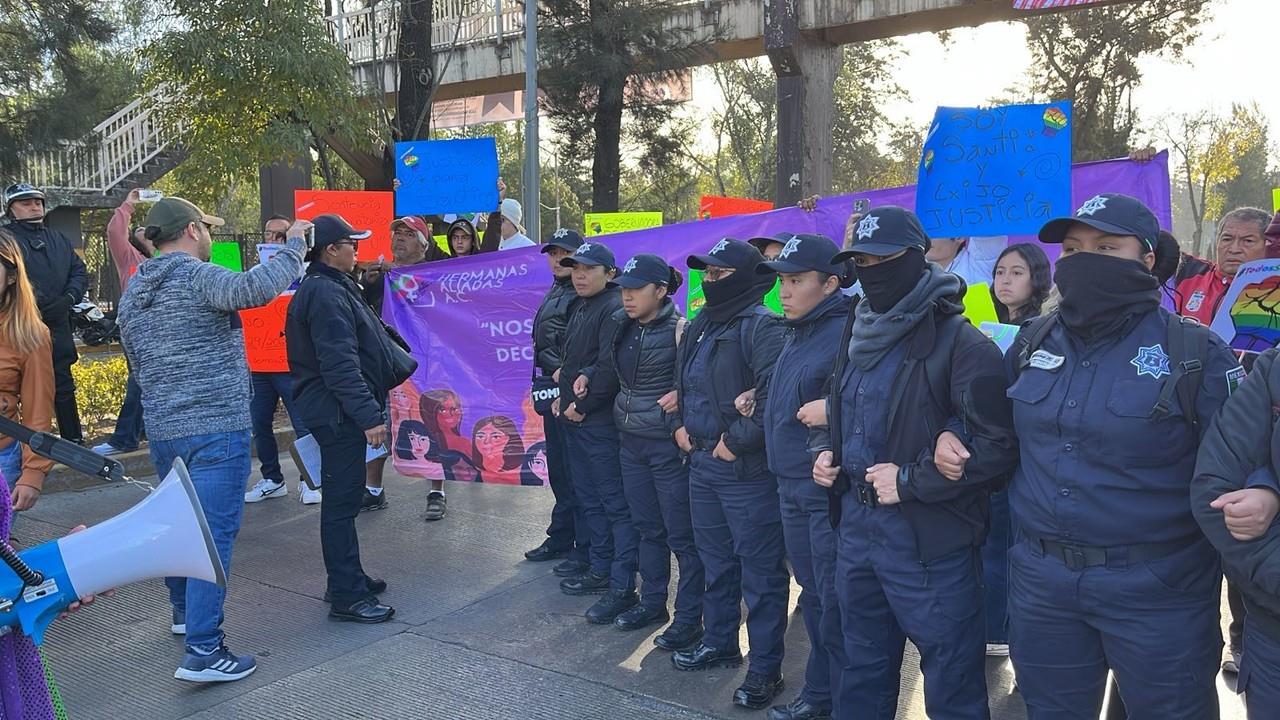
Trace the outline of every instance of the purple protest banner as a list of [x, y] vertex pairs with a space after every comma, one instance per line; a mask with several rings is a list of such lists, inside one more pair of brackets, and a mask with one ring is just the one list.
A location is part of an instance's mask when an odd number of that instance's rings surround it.
[[[410, 476], [517, 485], [543, 485], [547, 477], [542, 419], [534, 412], [529, 392], [533, 361], [531, 342], [533, 318], [552, 277], [544, 255], [535, 247], [429, 263], [388, 273], [384, 318], [404, 336], [421, 366], [411, 379], [391, 394], [392, 458], [397, 471]], [[915, 187], [906, 186], [821, 199], [813, 213], [790, 207], [757, 214], [710, 219], [592, 238], [611, 247], [620, 264], [638, 252], [656, 253], [684, 272], [689, 254], [704, 253], [722, 237], [746, 238], [786, 231], [825, 234], [840, 244], [855, 200], [866, 198], [872, 207], [890, 204], [913, 208]], [[1072, 172], [1073, 207], [1101, 191], [1132, 194], [1150, 206], [1166, 229], [1171, 223], [1167, 153], [1148, 163], [1119, 160], [1075, 165]], [[1044, 246], [1053, 259], [1059, 254], [1057, 246]], [[1012, 236], [1011, 243], [1034, 239]]]

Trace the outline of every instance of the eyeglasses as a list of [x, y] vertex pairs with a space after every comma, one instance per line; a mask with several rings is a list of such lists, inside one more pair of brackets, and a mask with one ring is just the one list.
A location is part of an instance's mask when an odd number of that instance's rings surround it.
[[331, 243], [334, 245], [350, 245], [354, 249], [358, 249], [359, 241], [351, 239], [347, 239]]
[[706, 279], [714, 282], [725, 278], [733, 274], [737, 270], [734, 268], [726, 268], [714, 266], [707, 266], [705, 273]]
[[262, 231], [263, 240], [272, 241], [285, 238], [286, 234], [285, 232], [277, 231]]

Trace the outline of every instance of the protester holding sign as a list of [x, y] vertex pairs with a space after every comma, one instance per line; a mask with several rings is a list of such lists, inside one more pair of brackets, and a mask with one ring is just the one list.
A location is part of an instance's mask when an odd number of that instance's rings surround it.
[[526, 234], [522, 224], [523, 212], [520, 203], [512, 198], [506, 198], [502, 200], [499, 212], [501, 240], [497, 249], [501, 251], [536, 245]]
[[[847, 659], [838, 690], [842, 718], [856, 717], [867, 708], [880, 708], [879, 717], [892, 717], [899, 690], [899, 670], [906, 637], [920, 650], [927, 713], [932, 717], [988, 718], [979, 549], [984, 541], [988, 488], [1016, 462], [1016, 446], [1005, 394], [1006, 385], [998, 349], [962, 316], [964, 281], [925, 259], [929, 241], [915, 214], [896, 206], [873, 208], [859, 222], [851, 249], [836, 255], [832, 262], [853, 258], [865, 297], [857, 306], [848, 346], [836, 349], [849, 357], [840, 377], [833, 380], [828, 401], [829, 441], [816, 431], [813, 479], [833, 491], [832, 512], [840, 530], [836, 582]], [[949, 477], [934, 457], [942, 447], [971, 460], [963, 476]]]
[[1217, 230], [1216, 264], [1194, 263], [1185, 264], [1179, 271], [1175, 287], [1175, 292], [1178, 314], [1195, 318], [1206, 325], [1211, 323], [1237, 271], [1242, 264], [1267, 257], [1268, 242], [1264, 234], [1271, 221], [1271, 214], [1259, 208], [1243, 207], [1228, 212], [1219, 222]]
[[590, 568], [578, 577], [565, 579], [559, 586], [568, 595], [605, 594], [585, 614], [589, 622], [608, 625], [638, 602], [635, 586], [637, 539], [625, 497], [619, 459], [619, 437], [611, 409], [619, 384], [611, 346], [617, 326], [613, 316], [621, 307], [620, 291], [612, 281], [617, 270], [612, 251], [602, 243], [583, 243], [560, 264], [572, 269], [571, 280], [578, 297], [571, 313], [561, 348], [562, 365], [556, 376], [560, 394], [551, 407], [563, 423], [569, 451], [570, 474], [590, 532]]
[[[1025, 326], [1005, 359], [1015, 380], [1009, 389], [1022, 457], [1009, 491], [1020, 537], [1010, 550], [1010, 642], [1012, 658], [1030, 719], [1093, 716], [1100, 711], [1109, 667], [1133, 719], [1192, 720], [1218, 716], [1214, 678], [1222, 643], [1219, 626], [1220, 572], [1215, 552], [1198, 527], [1187, 503], [1200, 433], [1227, 397], [1232, 378], [1243, 374], [1226, 345], [1205, 327], [1185, 323], [1160, 308], [1159, 280], [1152, 274], [1160, 227], [1149, 209], [1131, 196], [1106, 193], [1092, 197], [1072, 216], [1051, 221], [1040, 231], [1041, 242], [1063, 244], [1054, 279], [1061, 294], [1059, 310]], [[972, 472], [963, 455], [939, 451], [939, 462], [951, 478]]]
[[[767, 706], [782, 689], [781, 665], [787, 617], [788, 581], [776, 479], [767, 468], [762, 410], [768, 398], [768, 384], [784, 337], [780, 319], [760, 304], [776, 278], [755, 274], [764, 257], [749, 243], [727, 238], [717, 241], [708, 253], [688, 256], [689, 269], [704, 271], [703, 289], [707, 303], [691, 325], [677, 355], [678, 427], [674, 439], [689, 457], [691, 506], [695, 540], [707, 580], [703, 611], [706, 633], [695, 648], [674, 653], [671, 660], [678, 670], [698, 670], [718, 666], [735, 666], [743, 662], [739, 646], [740, 604], [745, 599], [751, 654], [746, 680], [734, 693], [734, 704], [756, 709]], [[733, 404], [740, 394], [754, 388], [758, 407], [751, 417], [742, 417]]]
[[531, 397], [535, 411], [543, 420], [549, 483], [555, 498], [546, 540], [537, 547], [524, 553], [527, 560], [539, 562], [565, 558], [553, 571], [558, 576], [568, 578], [587, 572], [590, 535], [582, 506], [577, 501], [569, 473], [568, 452], [564, 428], [550, 410], [560, 393], [555, 376], [563, 364], [562, 347], [571, 307], [577, 297], [572, 281], [572, 269], [561, 265], [562, 260], [572, 255], [582, 243], [581, 234], [562, 227], [548, 237], [542, 249], [552, 272], [553, 280], [534, 316], [533, 333], [534, 367], [532, 379]]
[[[132, 213], [139, 200], [140, 189], [134, 188], [129, 193], [125, 200], [114, 212], [106, 230], [108, 248], [116, 267], [122, 293], [127, 288], [129, 280], [143, 261], [154, 254], [154, 246], [145, 237], [145, 227], [131, 227]], [[127, 378], [125, 398], [118, 413], [114, 431], [107, 441], [94, 447], [94, 451], [104, 455], [111, 455], [134, 451], [138, 448], [143, 430], [141, 398], [141, 391], [131, 373]]]
[[322, 215], [315, 218], [314, 245], [307, 257], [311, 263], [290, 307], [286, 327], [289, 360], [295, 383], [298, 408], [320, 448], [324, 490], [321, 506], [321, 546], [328, 578], [326, 596], [331, 603], [330, 618], [365, 623], [382, 623], [394, 616], [394, 608], [381, 604], [377, 595], [386, 589], [386, 583], [372, 578], [363, 571], [355, 522], [365, 491], [366, 445], [377, 449], [388, 441], [385, 417], [388, 393], [406, 378], [398, 378], [386, 345], [390, 342], [380, 321], [365, 302], [356, 283], [348, 276], [355, 269], [358, 243], [372, 234], [369, 230], [355, 230], [339, 215]]
[[[406, 216], [392, 222], [392, 263], [388, 266], [383, 258], [379, 258], [377, 264], [366, 268], [359, 279], [363, 298], [381, 318], [385, 286], [385, 273], [388, 267], [396, 268], [414, 265], [433, 259], [438, 259], [444, 255], [430, 238], [431, 234], [424, 220], [415, 216]], [[366, 469], [366, 490], [361, 503], [361, 511], [384, 509], [388, 504], [382, 478], [388, 455], [381, 455], [367, 463]], [[428, 507], [424, 520], [438, 520], [444, 517], [444, 478], [431, 478], [432, 489], [428, 496]]]
[[958, 275], [970, 286], [989, 282], [998, 257], [1008, 244], [1008, 239], [1005, 235], [994, 237], [970, 237], [932, 238], [927, 258], [947, 271]]
[[1243, 693], [1250, 718], [1272, 717], [1280, 705], [1280, 582], [1280, 557], [1276, 551], [1280, 528], [1273, 523], [1280, 509], [1280, 470], [1277, 466], [1280, 435], [1275, 408], [1280, 406], [1280, 366], [1276, 362], [1278, 351], [1274, 349], [1262, 353], [1248, 376], [1210, 424], [1198, 454], [1191, 490], [1191, 507], [1199, 526], [1221, 556], [1228, 580], [1241, 592], [1248, 613], [1243, 628], [1243, 656], [1236, 691]]
[[703, 566], [695, 547], [690, 509], [688, 472], [682, 453], [673, 440], [675, 399], [675, 357], [685, 323], [671, 298], [680, 287], [682, 276], [657, 255], [641, 254], [630, 259], [616, 282], [622, 289], [623, 309], [613, 316], [618, 327], [612, 350], [621, 386], [612, 410], [622, 443], [620, 455], [625, 494], [639, 538], [638, 562], [642, 584], [639, 604], [618, 617], [614, 624], [622, 630], [637, 630], [669, 620], [667, 606], [672, 553], [680, 566], [673, 624], [654, 641], [659, 648], [676, 651], [692, 646], [702, 635]]
[[851, 300], [839, 291], [842, 285], [853, 282], [844, 263], [831, 263], [840, 248], [825, 235], [799, 234], [788, 239], [772, 260], [757, 267], [759, 275], [781, 274], [780, 296], [785, 318], [786, 338], [775, 365], [764, 409], [765, 440], [770, 471], [777, 477], [781, 517], [787, 556], [802, 591], [798, 602], [810, 644], [804, 687], [793, 702], [769, 710], [769, 720], [809, 720], [831, 716], [833, 708], [832, 683], [846, 663], [834, 577], [837, 537], [828, 519], [828, 499], [825, 490], [812, 481], [812, 457], [807, 448], [808, 430], [796, 417], [803, 404], [821, 398], [832, 371], [840, 337], [851, 308]]
[[[289, 372], [265, 372], [253, 370], [251, 374], [253, 392], [250, 407], [253, 429], [253, 443], [260, 465], [262, 478], [244, 494], [245, 503], [256, 503], [270, 498], [287, 496], [288, 490], [279, 461], [279, 449], [275, 438], [274, 419], [279, 405], [283, 403], [297, 438], [305, 437], [309, 432], [297, 413], [293, 395], [293, 381]], [[274, 215], [264, 224], [263, 235], [264, 243], [276, 244], [285, 238], [292, 221], [283, 215]], [[304, 504], [313, 505], [321, 502], [321, 491], [309, 488], [305, 481], [299, 481], [299, 500]]]

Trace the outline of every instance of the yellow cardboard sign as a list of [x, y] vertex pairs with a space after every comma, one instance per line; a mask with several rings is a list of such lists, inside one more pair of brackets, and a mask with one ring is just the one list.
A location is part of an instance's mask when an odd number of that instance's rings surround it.
[[998, 317], [988, 283], [980, 283], [968, 287], [964, 299], [964, 314], [975, 327], [980, 327], [983, 322], [998, 323]]
[[1280, 189], [1273, 189], [1273, 212], [1280, 212]]
[[657, 227], [663, 225], [663, 212], [618, 212], [616, 213], [588, 213], [584, 214], [585, 236], [589, 237]]

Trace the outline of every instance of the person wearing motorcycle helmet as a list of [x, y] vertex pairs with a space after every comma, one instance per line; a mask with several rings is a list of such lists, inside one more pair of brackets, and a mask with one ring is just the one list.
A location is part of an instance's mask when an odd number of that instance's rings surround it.
[[60, 436], [73, 442], [82, 443], [83, 437], [71, 368], [78, 358], [71, 326], [71, 310], [83, 297], [87, 288], [87, 272], [83, 261], [74, 251], [74, 243], [63, 233], [48, 227], [45, 221], [47, 210], [45, 193], [27, 182], [9, 186], [4, 193], [5, 216], [9, 222], [6, 227], [18, 242], [36, 297], [41, 316], [51, 332], [55, 378], [55, 414]]

